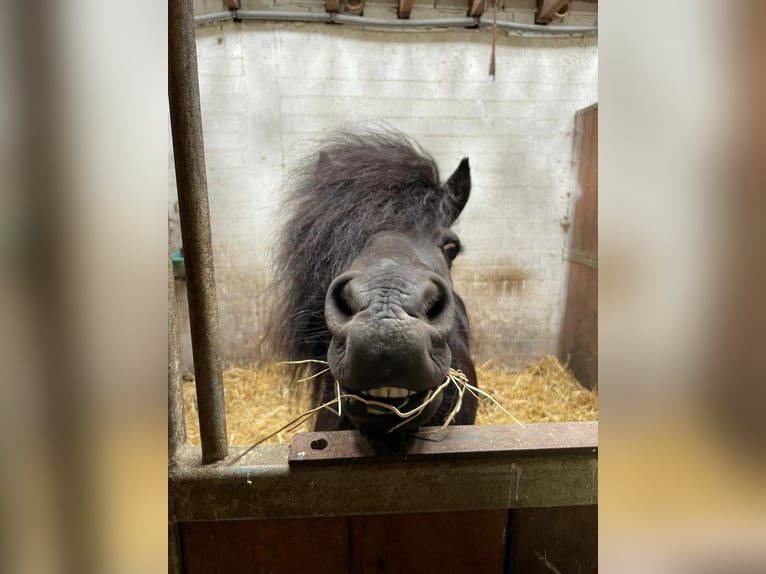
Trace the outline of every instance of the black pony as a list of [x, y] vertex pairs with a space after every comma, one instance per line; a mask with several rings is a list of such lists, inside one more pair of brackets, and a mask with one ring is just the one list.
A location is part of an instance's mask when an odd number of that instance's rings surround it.
[[[370, 400], [386, 403], [408, 412], [422, 404], [431, 391], [442, 384], [449, 368], [460, 369], [474, 386], [477, 380], [469, 351], [469, 326], [464, 302], [453, 291], [449, 268], [461, 249], [458, 237], [450, 229], [468, 201], [471, 185], [468, 158], [462, 160], [454, 173], [442, 184], [434, 160], [404, 135], [390, 130], [340, 132], [329, 138], [317, 154], [304, 161], [293, 174], [283, 207], [284, 219], [276, 250], [275, 271], [279, 314], [272, 332], [290, 360], [312, 359], [329, 362], [329, 371], [315, 378], [314, 400], [318, 404], [335, 398], [337, 380], [341, 394], [352, 396], [343, 401], [342, 416], [323, 408], [316, 422], [317, 430], [357, 428], [372, 433], [384, 432], [403, 421], [390, 411], [368, 404]], [[457, 402], [457, 387], [449, 385], [419, 413], [399, 428], [411, 431], [423, 425], [441, 425]], [[453, 423], [472, 424], [475, 419], [477, 400], [467, 392]], [[316, 363], [313, 374], [327, 368]]]

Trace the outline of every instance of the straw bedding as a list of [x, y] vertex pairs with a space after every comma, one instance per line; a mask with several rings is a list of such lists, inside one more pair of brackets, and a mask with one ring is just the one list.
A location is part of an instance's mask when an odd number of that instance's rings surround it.
[[[598, 389], [591, 391], [581, 386], [570, 371], [553, 356], [545, 356], [539, 361], [529, 365], [521, 372], [515, 372], [506, 367], [488, 362], [477, 366], [477, 378], [482, 389], [491, 395], [517, 419], [524, 423], [598, 420]], [[231, 368], [223, 373], [229, 443], [247, 445], [255, 443], [299, 416], [310, 408], [310, 382], [299, 383], [290, 378], [290, 368], [273, 364], [255, 368]], [[200, 445], [194, 384], [191, 380], [183, 385], [188, 441], [194, 445]], [[476, 424], [510, 424], [515, 422], [506, 413], [487, 399], [481, 399]], [[291, 431], [281, 433], [265, 442], [270, 443], [288, 443], [295, 432], [307, 432], [312, 430], [313, 418]]]

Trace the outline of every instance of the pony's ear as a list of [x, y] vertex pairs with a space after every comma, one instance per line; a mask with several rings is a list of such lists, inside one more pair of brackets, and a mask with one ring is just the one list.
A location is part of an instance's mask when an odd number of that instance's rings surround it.
[[469, 198], [471, 189], [471, 181], [469, 159], [464, 157], [455, 171], [447, 180], [446, 185], [450, 193], [451, 204], [450, 223], [453, 223], [459, 216], [466, 204]]

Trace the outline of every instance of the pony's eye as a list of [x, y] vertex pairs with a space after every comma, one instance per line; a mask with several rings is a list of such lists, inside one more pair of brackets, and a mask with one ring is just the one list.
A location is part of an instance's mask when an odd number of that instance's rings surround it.
[[453, 241], [449, 241], [442, 246], [442, 249], [447, 258], [451, 261], [456, 258], [460, 250], [460, 246], [457, 242]]

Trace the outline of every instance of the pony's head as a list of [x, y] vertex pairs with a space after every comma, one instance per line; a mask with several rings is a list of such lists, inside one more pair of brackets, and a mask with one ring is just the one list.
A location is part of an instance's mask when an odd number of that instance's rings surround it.
[[396, 414], [373, 403], [385, 403], [405, 413], [421, 409], [400, 428], [411, 430], [432, 420], [450, 395], [439, 391], [451, 366], [473, 371], [467, 351], [467, 318], [461, 301], [454, 292], [449, 270], [460, 251], [460, 240], [450, 228], [467, 203], [471, 187], [469, 161], [464, 158], [446, 182], [441, 182], [433, 159], [400, 134], [375, 132], [362, 134], [341, 134], [324, 147], [312, 169], [304, 171], [292, 199], [292, 210], [282, 238], [282, 281], [288, 273], [293, 310], [291, 335], [294, 356], [325, 359], [345, 398], [344, 413], [357, 429], [382, 433], [403, 421]]

